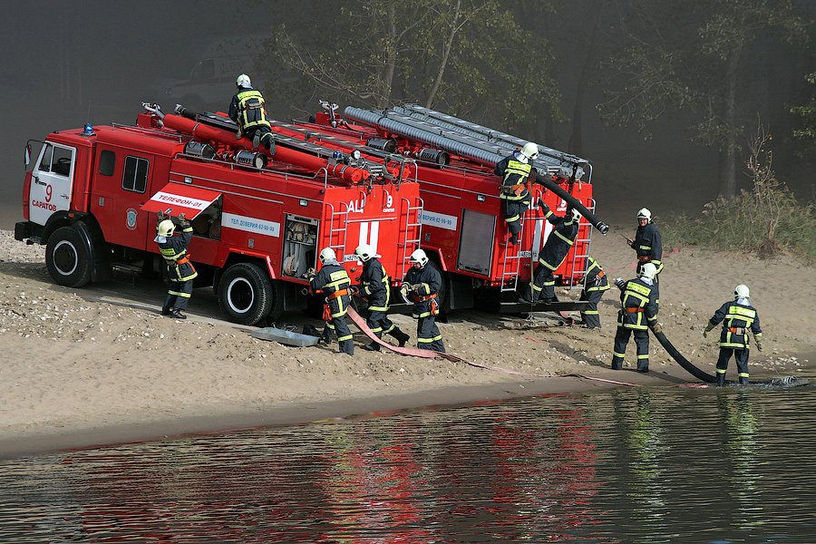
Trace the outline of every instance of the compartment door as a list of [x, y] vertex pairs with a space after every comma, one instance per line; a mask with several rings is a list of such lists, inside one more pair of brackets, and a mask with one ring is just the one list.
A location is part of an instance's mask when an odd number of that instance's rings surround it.
[[461, 270], [485, 275], [489, 275], [491, 262], [493, 253], [496, 216], [465, 209], [463, 213], [458, 261], [457, 268]]

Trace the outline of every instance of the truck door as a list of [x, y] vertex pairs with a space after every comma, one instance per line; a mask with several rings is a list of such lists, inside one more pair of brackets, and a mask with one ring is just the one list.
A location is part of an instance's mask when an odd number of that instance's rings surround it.
[[70, 209], [71, 196], [76, 158], [76, 149], [56, 143], [46, 142], [41, 151], [32, 173], [32, 177], [29, 195], [29, 204], [30, 220], [40, 225], [45, 225], [48, 219], [54, 212]]

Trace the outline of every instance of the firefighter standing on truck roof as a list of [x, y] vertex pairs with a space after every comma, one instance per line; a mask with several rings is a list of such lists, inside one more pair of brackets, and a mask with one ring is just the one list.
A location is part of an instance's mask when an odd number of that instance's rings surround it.
[[238, 137], [244, 135], [251, 139], [256, 149], [261, 143], [269, 150], [271, 146], [271, 126], [267, 118], [264, 99], [261, 92], [252, 88], [249, 76], [242, 74], [236, 78], [237, 93], [233, 96], [228, 113], [230, 118], [238, 124], [239, 128]]
[[442, 284], [441, 274], [429, 260], [424, 250], [417, 249], [409, 256], [412, 267], [406, 274], [400, 289], [403, 297], [414, 303], [413, 316], [418, 318], [417, 331], [417, 343], [418, 347], [444, 353], [445, 349], [440, 331], [435, 323], [435, 317], [439, 312], [438, 294]]
[[553, 224], [553, 228], [539, 254], [539, 260], [534, 273], [533, 280], [529, 285], [529, 290], [520, 297], [521, 302], [535, 304], [540, 299], [546, 303], [556, 302], [554, 271], [559, 268], [573, 244], [578, 232], [580, 217], [580, 212], [569, 207], [563, 217], [556, 216], [543, 201], [539, 200], [539, 204], [545, 214], [546, 219]]
[[657, 303], [659, 306], [659, 275], [663, 268], [662, 259], [662, 240], [660, 232], [656, 225], [652, 220], [652, 215], [649, 209], [645, 208], [641, 208], [637, 213], [638, 226], [633, 240], [627, 238], [627, 242], [636, 252], [638, 262], [636, 272], [639, 276], [642, 266], [648, 263], [652, 263], [656, 269], [654, 280], [654, 288], [656, 292]]
[[521, 229], [521, 219], [530, 202], [530, 195], [527, 184], [532, 170], [530, 162], [538, 156], [538, 147], [535, 143], [529, 142], [524, 145], [520, 151], [516, 151], [495, 165], [494, 173], [502, 178], [501, 187], [499, 196], [503, 203], [504, 215], [510, 234], [509, 243], [513, 245], [519, 243], [518, 234]]
[[604, 292], [610, 288], [608, 280], [603, 269], [600, 265], [592, 256], [587, 258], [587, 267], [584, 279], [584, 285], [579, 300], [588, 302], [586, 309], [581, 310], [581, 314], [583, 322], [583, 326], [591, 329], [601, 329], [601, 323], [598, 310], [598, 304], [602, 297]]
[[621, 278], [617, 278], [614, 283], [621, 291], [621, 308], [618, 319], [618, 325], [614, 341], [614, 349], [612, 361], [612, 369], [621, 370], [630, 334], [633, 335], [637, 350], [637, 372], [648, 372], [649, 360], [649, 335], [648, 330], [649, 326], [656, 334], [662, 332], [662, 328], [657, 321], [657, 313], [656, 292], [653, 281], [656, 273], [656, 267], [651, 263], [646, 263], [641, 267], [638, 278], [625, 281]]
[[[400, 347], [404, 346], [410, 337], [405, 333], [388, 318], [391, 286], [389, 277], [384, 267], [376, 257], [374, 248], [367, 244], [360, 244], [355, 250], [355, 254], [363, 264], [363, 271], [361, 275], [359, 288], [352, 286], [352, 290], [367, 299], [369, 315], [367, 319], [367, 325], [378, 338], [382, 338], [383, 335], [390, 334], [398, 341]], [[381, 346], [374, 341], [362, 348], [371, 351], [379, 351]]]
[[161, 315], [182, 319], [186, 319], [186, 315], [181, 312], [186, 308], [191, 297], [193, 286], [193, 280], [197, 277], [197, 273], [189, 259], [187, 249], [192, 237], [193, 229], [182, 213], [178, 216], [182, 233], [180, 237], [174, 237], [175, 223], [164, 214], [160, 212], [158, 216], [157, 235], [154, 240], [159, 246], [161, 255], [166, 263], [170, 284], [167, 296], [162, 307]]
[[739, 385], [747, 385], [749, 381], [748, 363], [749, 349], [748, 330], [753, 333], [758, 351], [762, 351], [762, 332], [757, 310], [751, 305], [749, 298], [749, 288], [743, 284], [736, 286], [734, 293], [735, 300], [724, 304], [716, 311], [703, 332], [704, 336], [721, 322], [723, 323], [719, 344], [720, 348], [719, 356], [716, 366], [716, 386], [723, 386], [725, 382], [725, 376], [730, 358], [733, 353], [737, 364]]
[[339, 352], [354, 355], [353, 336], [346, 322], [345, 317], [349, 304], [349, 288], [351, 284], [350, 278], [345, 270], [338, 262], [334, 250], [330, 248], [324, 248], [319, 255], [319, 259], [322, 264], [320, 271], [316, 275], [312, 269], [307, 270], [306, 275], [313, 292], [325, 294], [323, 313], [323, 318], [325, 325], [321, 340], [327, 344], [331, 342], [332, 331], [336, 335], [339, 345]]

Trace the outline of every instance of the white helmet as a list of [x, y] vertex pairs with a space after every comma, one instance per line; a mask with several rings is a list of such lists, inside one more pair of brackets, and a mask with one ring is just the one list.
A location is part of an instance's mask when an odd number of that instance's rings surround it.
[[734, 293], [735, 297], [744, 298], [749, 298], [749, 287], [743, 284], [740, 284], [735, 287]]
[[572, 209], [572, 218], [573, 222], [579, 222], [582, 216], [580, 212], [576, 209]]
[[528, 142], [521, 148], [521, 153], [526, 156], [529, 160], [533, 160], [537, 157], [539, 152], [537, 144], [532, 142]]
[[165, 219], [160, 222], [157, 226], [157, 236], [168, 237], [172, 236], [175, 228], [175, 225], [171, 219]]
[[355, 253], [360, 260], [365, 263], [373, 257], [374, 257], [375, 251], [373, 247], [367, 244], [361, 244], [355, 249]]
[[646, 263], [641, 267], [640, 277], [650, 279], [654, 279], [657, 272], [657, 268], [654, 264], [650, 263]]
[[647, 219], [645, 220], [651, 221], [652, 215], [649, 209], [645, 208], [641, 208], [637, 213], [637, 219]]
[[319, 255], [319, 259], [322, 264], [328, 261], [335, 261], [337, 260], [335, 251], [332, 248], [328, 247], [322, 250]]
[[424, 267], [428, 262], [428, 258], [425, 252], [421, 249], [416, 249], [418, 250], [413, 251], [409, 259], [412, 264], [419, 264], [420, 267]]
[[236, 86], [240, 87], [244, 87], [246, 88], [251, 87], [251, 82], [249, 76], [245, 74], [240, 74], [236, 79]]

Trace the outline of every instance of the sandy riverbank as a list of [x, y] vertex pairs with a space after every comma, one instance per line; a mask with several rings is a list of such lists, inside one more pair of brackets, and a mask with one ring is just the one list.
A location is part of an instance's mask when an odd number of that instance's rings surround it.
[[[52, 285], [45, 270], [42, 248], [19, 243], [5, 230], [0, 239], [0, 455], [257, 425], [298, 422], [382, 410], [591, 388], [602, 385], [557, 375], [577, 372], [645, 384], [675, 383], [687, 377], [654, 341], [650, 376], [608, 370], [618, 295], [608, 292], [600, 308], [604, 328], [601, 332], [556, 326], [547, 318], [532, 323], [475, 312], [462, 312], [441, 326], [448, 350], [476, 362], [528, 373], [529, 379], [443, 361], [429, 361], [359, 350], [353, 359], [324, 348], [290, 348], [253, 339], [246, 332], [218, 320], [211, 289], [196, 290], [190, 310], [195, 319], [177, 322], [157, 315], [163, 284], [122, 279], [78, 291]], [[727, 299], [737, 281], [750, 285], [766, 331], [766, 352], [751, 354], [753, 375], [801, 374], [808, 362], [794, 358], [796, 354], [816, 351], [812, 338], [815, 321], [809, 307], [795, 301], [813, 300], [816, 290], [810, 278], [812, 270], [788, 258], [764, 261], [688, 248], [667, 255], [661, 286], [661, 320], [668, 336], [685, 355], [710, 372], [716, 357], [715, 339], [704, 340], [699, 331], [714, 309]], [[632, 276], [631, 252], [620, 238], [612, 235], [593, 239], [593, 253], [613, 276]], [[395, 321], [414, 335], [413, 320], [397, 315]], [[296, 326], [308, 321], [299, 316], [285, 316], [285, 322]]]

